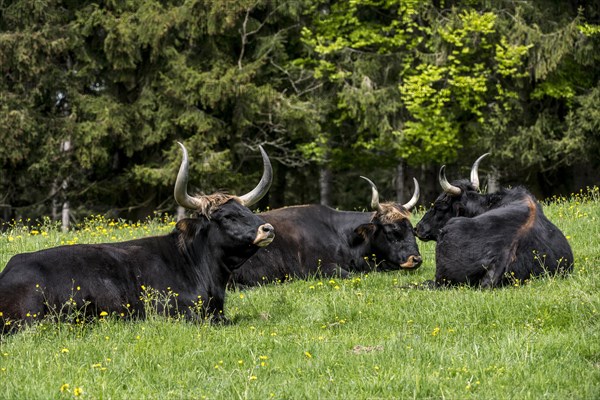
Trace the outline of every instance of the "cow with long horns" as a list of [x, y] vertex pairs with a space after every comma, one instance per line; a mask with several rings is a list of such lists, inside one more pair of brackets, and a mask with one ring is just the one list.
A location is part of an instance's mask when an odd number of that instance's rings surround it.
[[215, 322], [227, 321], [223, 315], [226, 286], [231, 272], [261, 248], [270, 244], [274, 237], [274, 228], [247, 208], [265, 195], [271, 185], [272, 171], [268, 157], [261, 147], [264, 169], [260, 183], [250, 192], [240, 197], [222, 194], [191, 196], [187, 193], [188, 171], [188, 158], [186, 148], [180, 143], [183, 157], [176, 181], [174, 193], [176, 201], [182, 206], [195, 211], [200, 216], [179, 221], [173, 232], [164, 236], [150, 237], [118, 243], [64, 246], [13, 256], [0, 274], [0, 332], [10, 331], [19, 325], [41, 319], [48, 315], [59, 315], [74, 309], [87, 317], [108, 314], [145, 317], [144, 299], [154, 296], [164, 299], [153, 304], [160, 312], [171, 315], [182, 315], [191, 320], [209, 319]]
[[573, 256], [571, 248], [563, 233], [544, 215], [542, 207], [532, 194], [523, 187], [501, 188], [497, 193], [479, 194], [478, 166], [487, 153], [476, 159], [471, 170], [470, 180], [463, 179], [449, 183], [445, 174], [445, 165], [440, 168], [439, 179], [443, 192], [416, 226], [416, 234], [422, 240], [436, 240], [436, 265], [435, 286], [462, 284], [492, 288], [526, 280], [532, 277], [546, 274], [567, 273], [573, 270]]
[[380, 270], [417, 269], [422, 261], [410, 221], [410, 211], [417, 203], [419, 196], [418, 182], [414, 178], [415, 190], [411, 199], [404, 205], [391, 202], [380, 203], [378, 190], [373, 182], [367, 178], [363, 177], [371, 185], [372, 193], [371, 206], [374, 212], [362, 212], [340, 211], [321, 205], [308, 205], [287, 207], [258, 214], [261, 218], [277, 227], [278, 235], [270, 246], [258, 252], [232, 274], [233, 284], [240, 286], [251, 286], [264, 283], [282, 281], [292, 278], [306, 278], [314, 276], [336, 276], [347, 277], [350, 272]]

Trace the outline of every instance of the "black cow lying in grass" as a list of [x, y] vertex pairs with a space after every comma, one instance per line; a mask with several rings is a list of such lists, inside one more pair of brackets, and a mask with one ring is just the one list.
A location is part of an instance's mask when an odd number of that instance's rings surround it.
[[561, 231], [546, 218], [539, 203], [532, 194], [522, 187], [507, 189], [502, 188], [497, 193], [479, 194], [478, 164], [486, 154], [477, 159], [471, 171], [471, 180], [464, 179], [449, 183], [445, 176], [443, 165], [440, 171], [439, 179], [443, 192], [416, 226], [417, 236], [422, 240], [436, 240], [436, 267], [435, 286], [462, 284], [476, 285], [484, 287], [495, 287], [545, 274], [567, 273], [573, 270], [573, 256], [570, 245]]
[[251, 286], [264, 283], [282, 281], [292, 278], [307, 278], [313, 276], [336, 276], [347, 277], [350, 271], [417, 269], [422, 261], [410, 221], [410, 210], [416, 205], [419, 195], [419, 186], [415, 179], [415, 191], [410, 201], [403, 205], [395, 203], [380, 203], [377, 188], [369, 179], [365, 178], [372, 187], [372, 197], [371, 206], [375, 212], [362, 212], [338, 211], [326, 206], [318, 205], [293, 206], [260, 213], [259, 216], [276, 227], [278, 235], [270, 246], [258, 252], [232, 273], [232, 284], [239, 286]]
[[259, 185], [249, 193], [239, 197], [221, 194], [192, 197], [187, 194], [188, 162], [186, 149], [182, 144], [183, 158], [175, 186], [175, 199], [181, 206], [197, 211], [199, 218], [179, 220], [173, 232], [165, 236], [151, 237], [119, 243], [63, 246], [31, 253], [14, 255], [0, 274], [0, 332], [11, 331], [23, 324], [42, 319], [46, 316], [75, 310], [87, 316], [111, 314], [145, 317], [144, 298], [151, 289], [166, 300], [166, 304], [157, 303], [158, 311], [173, 315], [182, 315], [189, 319], [210, 319], [216, 322], [225, 321], [223, 313], [226, 286], [231, 272], [260, 248], [269, 245], [274, 237], [274, 228], [246, 207], [257, 202], [268, 191], [272, 178], [271, 165], [265, 152], [261, 149], [264, 165], [264, 173]]

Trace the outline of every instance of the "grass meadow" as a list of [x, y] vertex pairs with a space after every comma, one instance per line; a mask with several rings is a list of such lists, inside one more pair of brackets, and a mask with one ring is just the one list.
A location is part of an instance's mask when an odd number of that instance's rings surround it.
[[[407, 285], [434, 278], [434, 243], [419, 243], [425, 264], [417, 271], [358, 274], [349, 279], [316, 279], [269, 285], [250, 290], [227, 292], [226, 313], [235, 323], [229, 326], [200, 325], [154, 315], [144, 321], [121, 321], [110, 316], [84, 325], [62, 323], [32, 327], [0, 341], [0, 398], [7, 399], [480, 399], [600, 399], [600, 195], [597, 187], [565, 198], [556, 198], [544, 206], [547, 216], [564, 231], [573, 248], [576, 262], [574, 273], [568, 278], [543, 278], [496, 290], [461, 288], [442, 290], [406, 289]], [[0, 234], [0, 270], [15, 253], [37, 250], [63, 244], [118, 241], [168, 232], [174, 223], [169, 217], [157, 217], [142, 224], [115, 222], [92, 216], [75, 231], [63, 233], [46, 222], [28, 229], [18, 226]], [[413, 217], [414, 225], [422, 214]]]

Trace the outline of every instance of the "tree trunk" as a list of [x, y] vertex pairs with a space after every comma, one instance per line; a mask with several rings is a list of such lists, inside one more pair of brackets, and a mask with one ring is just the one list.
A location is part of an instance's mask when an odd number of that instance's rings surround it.
[[406, 163], [402, 158], [396, 167], [396, 174], [394, 180], [395, 189], [396, 195], [396, 199], [397, 203], [402, 204], [406, 203], [407, 195], [407, 191], [405, 186], [406, 178], [405, 180], [406, 170]]
[[321, 205], [327, 205], [327, 206], [331, 205], [331, 193], [332, 177], [332, 173], [330, 169], [326, 166], [321, 166], [319, 173], [320, 202]]
[[420, 196], [420, 202], [424, 207], [429, 208], [432, 202], [436, 199], [440, 192], [439, 181], [438, 177], [437, 166], [428, 166], [422, 163], [420, 170], [420, 174], [418, 180], [420, 188], [421, 195]]
[[58, 179], [54, 179], [52, 186], [50, 195], [52, 199], [51, 202], [51, 215], [52, 221], [58, 221], [59, 217], [60, 200], [59, 200], [57, 196], [59, 195], [60, 191], [60, 186], [58, 183]]
[[2, 204], [0, 207], [2, 210], [2, 221], [0, 221], [0, 222], [4, 221], [5, 222], [9, 221], [11, 213], [11, 205], [9, 204]]
[[285, 206], [286, 202], [285, 195], [287, 187], [287, 175], [288, 167], [281, 163], [278, 163], [276, 167], [276, 172], [274, 177], [274, 181], [271, 188], [269, 192], [269, 205], [273, 208], [280, 208]]
[[[63, 200], [62, 211], [62, 231], [65, 232], [69, 230], [70, 226], [70, 206], [67, 191], [69, 178], [68, 176], [63, 179], [62, 183], [59, 188], [62, 195]], [[60, 148], [61, 152], [69, 152], [71, 149], [71, 141], [68, 139], [61, 142], [61, 146]]]
[[176, 221], [180, 221], [182, 219], [186, 218], [186, 212], [185, 208], [181, 206], [177, 206], [176, 217]]
[[498, 191], [499, 189], [499, 172], [497, 168], [493, 167], [492, 167], [488, 173], [487, 176], [487, 193], [493, 193]]
[[69, 203], [70, 202], [66, 201], [63, 203], [62, 210], [62, 230], [63, 232], [67, 232], [69, 230], [70, 226], [70, 214]]

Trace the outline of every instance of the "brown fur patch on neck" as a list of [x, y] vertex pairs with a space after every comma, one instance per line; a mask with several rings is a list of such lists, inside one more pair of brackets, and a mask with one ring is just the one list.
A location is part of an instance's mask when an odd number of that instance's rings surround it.
[[203, 195], [201, 194], [194, 196], [195, 201], [197, 205], [197, 209], [195, 211], [199, 213], [208, 218], [210, 218], [211, 214], [220, 207], [227, 202], [232, 199], [236, 201], [241, 204], [240, 198], [236, 196], [223, 193], [217, 193], [209, 195]]
[[411, 213], [402, 206], [392, 202], [380, 203], [381, 212], [376, 212], [375, 217], [378, 217], [381, 222], [385, 224], [397, 223], [402, 221], [406, 219], [410, 219]]
[[523, 224], [519, 228], [511, 244], [510, 249], [509, 258], [509, 262], [512, 263], [516, 261], [516, 253], [519, 241], [521, 237], [531, 230], [536, 220], [537, 208], [536, 202], [534, 200], [531, 196], [527, 196], [527, 197], [524, 201], [528, 208], [528, 214], [527, 218]]
[[537, 205], [533, 199], [529, 196], [524, 200], [527, 205], [529, 212], [527, 219], [523, 225], [519, 229], [518, 234], [519, 236], [529, 231], [533, 226], [535, 222], [536, 218]]

